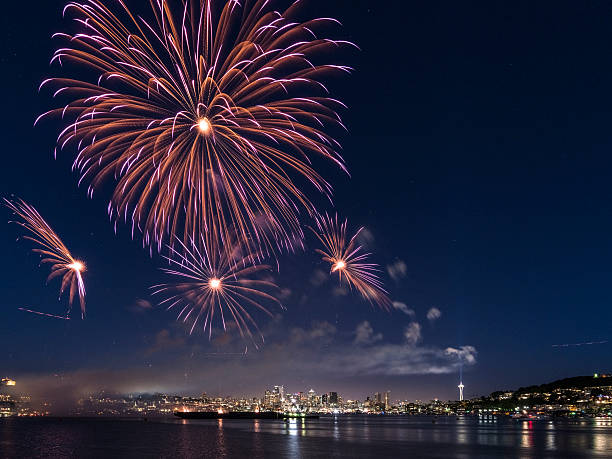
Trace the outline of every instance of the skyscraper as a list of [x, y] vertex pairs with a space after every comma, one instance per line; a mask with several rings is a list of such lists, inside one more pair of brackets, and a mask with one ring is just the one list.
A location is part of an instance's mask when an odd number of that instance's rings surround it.
[[273, 393], [273, 394], [277, 396], [280, 402], [283, 402], [285, 398], [284, 390], [284, 386], [280, 385], [282, 386], [274, 386]]
[[264, 406], [267, 408], [271, 408], [273, 405], [273, 399], [272, 394], [270, 390], [266, 390], [264, 396]]

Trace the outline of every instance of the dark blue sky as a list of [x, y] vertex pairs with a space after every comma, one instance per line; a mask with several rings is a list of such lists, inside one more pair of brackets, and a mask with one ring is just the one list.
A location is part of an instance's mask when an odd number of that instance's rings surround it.
[[[611, 303], [612, 215], [610, 180], [612, 173], [612, 6], [601, 2], [450, 2], [310, 1], [320, 15], [334, 16], [343, 22], [345, 35], [360, 45], [362, 52], [346, 58], [357, 70], [338, 85], [336, 94], [350, 106], [345, 118], [350, 133], [341, 138], [351, 179], [323, 166], [322, 171], [335, 184], [337, 210], [373, 235], [367, 245], [382, 266], [406, 264], [406, 275], [385, 279], [393, 299], [416, 311], [414, 318], [398, 310], [388, 313], [372, 309], [355, 295], [334, 294], [334, 282], [317, 282], [317, 271], [325, 268], [312, 253], [282, 259], [278, 281], [287, 289], [282, 318], [260, 320], [269, 344], [245, 357], [218, 354], [238, 351], [241, 343], [210, 343], [202, 334], [189, 337], [174, 322], [174, 313], [135, 306], [139, 298], [151, 301], [147, 287], [163, 279], [158, 258], [150, 259], [123, 227], [116, 237], [106, 215], [107, 194], [88, 200], [70, 170], [73, 151], [66, 151], [55, 161], [52, 155], [57, 124], [31, 127], [37, 115], [53, 106], [48, 96], [36, 93], [39, 83], [54, 72], [47, 66], [54, 47], [49, 35], [68, 27], [61, 17], [62, 2], [53, 0], [34, 8], [11, 2], [2, 18], [3, 158], [0, 173], [0, 193], [19, 195], [37, 207], [73, 251], [87, 262], [88, 315], [86, 321], [46, 319], [19, 311], [18, 306], [61, 314], [67, 301], [57, 302], [57, 282], [45, 286], [46, 273], [25, 241], [16, 242], [17, 226], [0, 224], [0, 248], [4, 258], [0, 271], [0, 374], [31, 381], [54, 381], [85, 388], [107, 385], [116, 389], [258, 393], [266, 386], [283, 383], [290, 389], [336, 390], [361, 399], [373, 391], [392, 389], [393, 398], [455, 397], [458, 376], [444, 349], [470, 345], [476, 349], [476, 362], [464, 368], [467, 396], [612, 368], [609, 343], [556, 349], [553, 344], [610, 340]], [[411, 322], [421, 325], [421, 341], [412, 347], [403, 336]], [[373, 329], [368, 342], [355, 343], [356, 331], [366, 320]], [[425, 317], [431, 307], [439, 308], [443, 316], [433, 322]]]

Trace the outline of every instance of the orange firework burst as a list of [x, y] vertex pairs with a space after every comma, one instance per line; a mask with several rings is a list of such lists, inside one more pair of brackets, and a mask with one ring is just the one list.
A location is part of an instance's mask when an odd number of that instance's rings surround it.
[[153, 286], [154, 294], [171, 294], [159, 304], [167, 305], [167, 309], [180, 308], [177, 320], [192, 323], [190, 333], [194, 330], [197, 324], [203, 321], [202, 328], [211, 338], [213, 321], [218, 316], [225, 332], [228, 320], [235, 324], [243, 338], [247, 336], [254, 341], [251, 326], [260, 331], [248, 308], [250, 306], [271, 316], [270, 311], [260, 303], [264, 300], [276, 304], [282, 308], [280, 301], [263, 289], [278, 289], [274, 283], [265, 279], [257, 278], [257, 274], [269, 270], [270, 266], [252, 264], [253, 259], [257, 257], [250, 253], [241, 253], [235, 248], [232, 256], [227, 256], [227, 251], [217, 248], [208, 252], [202, 239], [201, 244], [191, 243], [188, 247], [178, 240], [181, 252], [170, 247], [170, 256], [165, 258], [170, 262], [171, 268], [161, 268], [164, 272], [180, 278], [183, 282]]
[[31, 234], [23, 237], [39, 245], [33, 251], [39, 253], [43, 256], [41, 263], [51, 263], [51, 272], [48, 277], [47, 281], [62, 275], [62, 281], [60, 291], [60, 297], [69, 285], [69, 308], [67, 314], [69, 314], [75, 295], [79, 296], [82, 318], [85, 313], [85, 289], [82, 274], [85, 270], [84, 263], [73, 257], [66, 246], [33, 206], [20, 199], [13, 201], [4, 198], [5, 205], [23, 220], [14, 222], [26, 229]]
[[331, 186], [311, 165], [315, 156], [327, 159], [344, 168], [338, 144], [328, 132], [343, 126], [337, 111], [344, 104], [330, 97], [322, 79], [331, 73], [351, 71], [345, 66], [328, 64], [325, 57], [352, 43], [326, 38], [322, 33], [338, 21], [324, 17], [303, 22], [296, 19], [300, 2], [296, 1], [286, 10], [276, 11], [269, 0], [150, 0], [155, 20], [148, 22], [131, 12], [122, 0], [115, 12], [98, 0], [69, 3], [63, 11], [73, 13], [82, 33], [57, 35], [68, 43], [55, 52], [52, 62], [80, 64], [96, 72], [97, 80], [89, 82], [65, 78], [48, 79], [41, 84], [54, 86], [54, 95], [68, 98], [67, 105], [49, 112], [70, 120], [58, 138], [58, 147], [74, 146], [78, 152], [72, 165], [89, 184], [89, 195], [107, 178], [115, 176], [116, 186], [107, 211], [114, 220], [123, 219], [143, 232], [143, 243], [161, 250], [164, 239], [173, 245], [176, 237], [185, 243], [206, 233], [208, 246], [217, 241], [227, 241], [236, 233], [242, 244], [252, 243], [258, 250], [292, 249], [304, 237], [298, 217], [303, 210], [313, 217], [315, 210], [301, 182], [309, 182], [315, 190], [331, 198]]
[[340, 281], [344, 280], [351, 288], [355, 288], [359, 293], [371, 303], [375, 303], [387, 310], [391, 302], [377, 274], [380, 270], [379, 265], [372, 263], [366, 263], [370, 253], [365, 253], [356, 240], [363, 227], [360, 228], [349, 240], [347, 234], [347, 220], [339, 221], [337, 214], [333, 218], [326, 214], [316, 219], [318, 230], [311, 229], [323, 245], [323, 249], [316, 249], [323, 256], [323, 260], [331, 264], [331, 273], [338, 273]]

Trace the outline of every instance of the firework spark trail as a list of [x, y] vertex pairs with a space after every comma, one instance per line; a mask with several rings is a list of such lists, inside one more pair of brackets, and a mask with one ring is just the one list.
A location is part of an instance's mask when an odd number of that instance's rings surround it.
[[331, 96], [322, 80], [335, 73], [350, 72], [349, 67], [327, 63], [328, 56], [336, 56], [344, 47], [357, 47], [348, 41], [326, 38], [325, 30], [340, 23], [332, 18], [318, 18], [303, 22], [296, 19], [301, 3], [295, 0], [285, 11], [276, 11], [269, 0], [237, 1], [190, 0], [150, 2], [156, 20], [148, 22], [132, 13], [122, 1], [115, 12], [98, 0], [68, 3], [63, 13], [75, 15], [81, 34], [55, 34], [67, 44], [55, 52], [51, 63], [71, 63], [91, 69], [99, 76], [94, 83], [67, 78], [52, 78], [44, 81], [40, 87], [52, 87], [54, 95], [70, 100], [64, 107], [45, 112], [69, 120], [57, 138], [57, 150], [71, 145], [78, 151], [72, 166], [79, 172], [80, 182], [89, 182], [89, 196], [105, 179], [114, 177], [117, 183], [107, 209], [112, 220], [131, 220], [132, 237], [136, 229], [143, 233], [143, 245], [155, 246], [160, 252], [166, 239], [173, 246], [176, 237], [188, 246], [190, 239], [206, 233], [208, 246], [217, 241], [227, 241], [236, 233], [242, 245], [252, 244], [257, 251], [293, 250], [302, 240], [301, 211], [313, 217], [316, 211], [301, 182], [309, 182], [314, 190], [331, 199], [332, 187], [314, 168], [312, 161], [318, 157], [329, 160], [345, 171], [339, 143], [327, 132], [344, 128], [337, 111], [345, 106]]
[[31, 234], [22, 236], [40, 247], [32, 249], [43, 256], [41, 263], [51, 263], [51, 272], [46, 281], [62, 275], [60, 297], [69, 285], [69, 307], [66, 315], [69, 315], [75, 294], [79, 297], [82, 318], [85, 314], [85, 288], [82, 273], [85, 269], [84, 263], [73, 257], [71, 253], [58, 236], [33, 206], [20, 199], [12, 201], [4, 198], [5, 205], [23, 220], [14, 222], [27, 230]]
[[249, 307], [272, 316], [271, 312], [260, 303], [264, 300], [284, 308], [278, 299], [263, 289], [279, 289], [273, 282], [257, 278], [258, 274], [270, 270], [270, 266], [252, 264], [253, 256], [248, 251], [241, 253], [234, 244], [234, 253], [229, 257], [226, 251], [215, 246], [212, 250], [206, 250], [203, 238], [197, 243], [193, 242], [188, 246], [177, 240], [178, 250], [169, 246], [170, 256], [165, 257], [170, 264], [171, 268], [161, 268], [164, 272], [181, 279], [175, 283], [169, 283], [152, 286], [153, 295], [161, 294], [167, 297], [159, 303], [170, 309], [180, 309], [177, 320], [192, 323], [190, 333], [194, 331], [197, 324], [203, 321], [202, 328], [211, 338], [212, 334], [213, 321], [220, 320], [224, 331], [228, 331], [227, 321], [233, 322], [237, 327], [242, 337], [251, 339], [257, 348], [251, 328], [252, 326], [264, 340], [251, 313]]
[[70, 318], [66, 316], [62, 316], [41, 312], [19, 307], [18, 310], [43, 316], [53, 318], [65, 320], [70, 320]]
[[324, 249], [316, 249], [323, 256], [323, 260], [331, 264], [330, 273], [338, 272], [340, 281], [344, 280], [351, 288], [355, 288], [361, 295], [371, 303], [379, 305], [382, 309], [389, 309], [391, 302], [377, 273], [381, 271], [377, 264], [367, 262], [371, 253], [365, 253], [356, 240], [363, 228], [361, 228], [349, 239], [347, 235], [347, 220], [339, 221], [337, 213], [333, 218], [326, 214], [316, 219], [318, 229], [310, 228], [322, 244]]
[[604, 344], [608, 343], [607, 339], [602, 341], [594, 341], [578, 343], [554, 344], [550, 346], [554, 347], [578, 347], [588, 345]]

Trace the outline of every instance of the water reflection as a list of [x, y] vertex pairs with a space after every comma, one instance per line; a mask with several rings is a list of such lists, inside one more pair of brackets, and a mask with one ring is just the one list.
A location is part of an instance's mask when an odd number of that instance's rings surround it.
[[595, 420], [595, 424], [597, 427], [601, 427], [612, 426], [612, 420], [609, 418], [596, 418]]
[[612, 451], [612, 441], [610, 441], [610, 434], [596, 433], [593, 437], [593, 449], [596, 451], [604, 451], [608, 452]]
[[467, 444], [469, 440], [468, 437], [468, 428], [467, 430], [468, 422], [468, 418], [464, 416], [456, 418], [456, 422], [457, 426], [458, 426], [456, 434], [456, 442], [459, 444]]
[[526, 448], [531, 448], [534, 446], [533, 431], [534, 426], [532, 421], [523, 421], [522, 424], [521, 447]]
[[253, 431], [256, 433], [253, 436], [252, 448], [251, 452], [254, 459], [262, 459], [265, 457], [264, 446], [264, 440], [261, 435], [258, 435], [261, 429], [260, 422], [257, 418], [253, 422]]
[[549, 421], [546, 426], [546, 449], [549, 450], [556, 450], [556, 437], [555, 426], [553, 422], [554, 421]]
[[291, 418], [293, 419], [286, 420], [286, 429], [288, 434], [291, 435], [297, 435], [297, 429], [298, 429], [297, 425], [297, 421], [295, 418]]
[[285, 423], [285, 431], [289, 436], [289, 457], [301, 457], [300, 446], [299, 441], [297, 435], [297, 423], [296, 419], [289, 419], [284, 421]]
[[600, 453], [612, 451], [612, 419], [550, 420], [513, 420], [501, 417], [438, 417], [434, 419], [429, 417], [329, 416], [316, 419], [294, 418], [281, 421], [254, 420], [250, 421], [215, 420], [206, 424], [214, 428], [216, 439], [212, 441], [220, 455], [232, 452], [232, 436], [237, 429], [249, 434], [253, 437], [247, 443], [250, 449], [250, 459], [257, 459], [269, 456], [270, 435], [279, 435], [278, 444], [291, 451], [291, 457], [307, 454], [312, 445], [327, 442], [327, 448], [342, 448], [347, 445], [359, 444], [361, 449], [376, 445], [391, 445], [401, 449], [430, 445], [449, 445], [460, 457], [465, 457], [464, 452], [484, 447], [493, 452], [491, 457], [500, 457], [497, 453], [512, 451], [526, 455], [566, 454], [570, 451]]
[[359, 426], [358, 425], [360, 434], [361, 435], [364, 441], [370, 441], [370, 428], [369, 423], [366, 422]]
[[337, 416], [334, 416], [334, 420], [333, 435], [334, 439], [337, 440], [340, 438], [340, 433], [339, 429], [338, 420]]
[[612, 419], [553, 420], [513, 420], [501, 418], [483, 421], [475, 417], [437, 417], [433, 423], [430, 417], [411, 417], [339, 416], [316, 419], [264, 420], [237, 420], [153, 421], [142, 423], [132, 421], [98, 420], [59, 421], [55, 420], [0, 420], [0, 457], [91, 457], [92, 448], [102, 457], [117, 457], [118, 450], [132, 456], [167, 457], [201, 457], [205, 451], [209, 458], [242, 457], [249, 459], [263, 459], [267, 457], [331, 457], [343, 459], [378, 457], [460, 458], [483, 457], [498, 459], [509, 457], [567, 457], [608, 456], [612, 450]]
[[223, 457], [227, 456], [227, 448], [226, 444], [224, 431], [223, 426], [223, 419], [218, 419], [218, 427], [217, 431], [216, 442], [219, 454], [218, 458], [219, 457]]
[[612, 451], [612, 440], [611, 435], [612, 433], [610, 427], [612, 427], [612, 420], [609, 418], [596, 418], [594, 422], [595, 430], [593, 437], [592, 446], [595, 451], [602, 452], [608, 452]]

